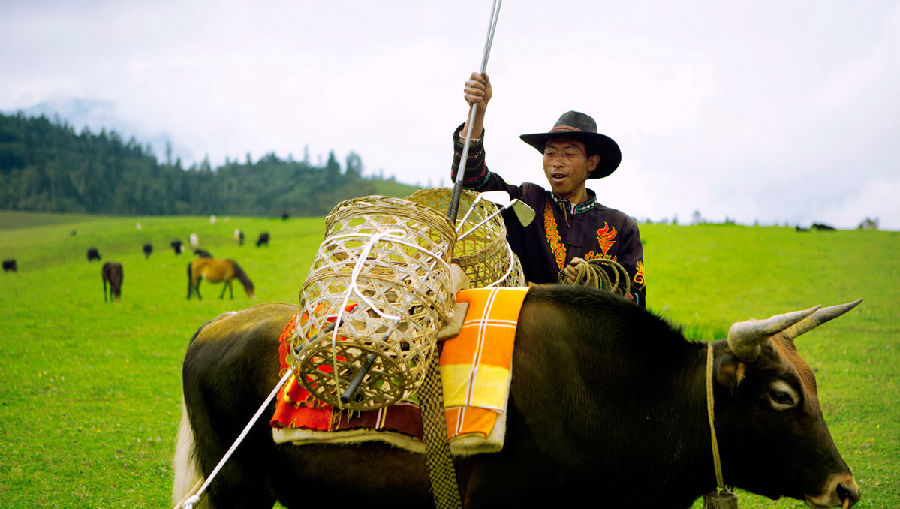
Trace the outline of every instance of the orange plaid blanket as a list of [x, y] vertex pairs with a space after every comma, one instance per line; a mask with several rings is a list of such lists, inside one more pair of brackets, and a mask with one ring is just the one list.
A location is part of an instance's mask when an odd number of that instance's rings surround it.
[[[505, 432], [505, 415], [511, 375], [512, 350], [517, 318], [528, 288], [482, 288], [459, 291], [456, 301], [469, 304], [459, 335], [443, 342], [440, 359], [448, 437], [453, 454], [468, 454], [500, 450]], [[403, 402], [377, 410], [361, 412], [341, 412], [313, 398], [292, 376], [279, 393], [274, 414], [270, 422], [275, 442], [356, 442], [368, 440], [381, 440], [419, 452], [424, 451], [421, 422], [418, 406], [412, 402]], [[282, 333], [280, 349], [281, 369], [287, 370], [286, 356], [296, 321], [295, 316]]]

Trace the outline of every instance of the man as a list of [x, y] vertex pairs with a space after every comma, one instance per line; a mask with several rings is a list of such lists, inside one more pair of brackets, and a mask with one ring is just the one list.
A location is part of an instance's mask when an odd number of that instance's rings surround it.
[[644, 279], [643, 251], [637, 223], [626, 214], [598, 203], [594, 192], [586, 187], [586, 179], [604, 178], [616, 170], [621, 160], [621, 151], [614, 140], [597, 132], [595, 121], [588, 115], [573, 111], [565, 112], [548, 133], [524, 134], [519, 137], [543, 154], [543, 168], [551, 190], [547, 190], [535, 184], [511, 185], [487, 168], [483, 140], [483, 123], [487, 107], [492, 95], [492, 88], [487, 74], [473, 73], [465, 85], [464, 94], [466, 103], [478, 106], [470, 127], [468, 118], [454, 133], [454, 157], [450, 175], [455, 180], [467, 131], [471, 130], [470, 145], [463, 183], [464, 187], [478, 191], [502, 190], [534, 208], [537, 216], [529, 226], [523, 227], [510, 215], [505, 215], [510, 245], [521, 261], [526, 279], [534, 283], [558, 283], [560, 270], [571, 275], [575, 263], [581, 260], [608, 259], [616, 261], [626, 269], [631, 280], [631, 292], [627, 297], [646, 307], [646, 290]]

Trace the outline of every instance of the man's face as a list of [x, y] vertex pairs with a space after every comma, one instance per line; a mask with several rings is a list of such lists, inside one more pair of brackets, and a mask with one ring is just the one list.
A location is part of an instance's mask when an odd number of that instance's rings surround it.
[[552, 189], [558, 196], [568, 199], [577, 193], [585, 184], [589, 172], [595, 168], [599, 160], [599, 155], [592, 155], [589, 159], [586, 155], [585, 145], [578, 141], [561, 138], [549, 140], [544, 147], [543, 166], [545, 174]]

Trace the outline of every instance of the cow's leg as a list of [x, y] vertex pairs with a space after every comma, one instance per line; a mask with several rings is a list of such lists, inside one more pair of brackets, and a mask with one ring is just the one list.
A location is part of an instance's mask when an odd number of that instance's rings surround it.
[[104, 302], [107, 302], [107, 281], [105, 277], [103, 278], [104, 296]]

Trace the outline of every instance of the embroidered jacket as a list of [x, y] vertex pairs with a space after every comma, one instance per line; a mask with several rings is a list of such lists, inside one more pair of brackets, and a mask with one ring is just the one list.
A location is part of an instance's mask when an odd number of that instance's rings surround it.
[[[587, 188], [589, 199], [573, 206], [553, 193], [533, 183], [518, 185], [507, 184], [501, 176], [490, 171], [487, 167], [483, 139], [471, 140], [463, 183], [464, 187], [478, 191], [507, 191], [512, 199], [518, 199], [532, 207], [537, 215], [528, 227], [522, 227], [512, 212], [508, 210], [503, 214], [511, 247], [520, 259], [526, 280], [535, 283], [559, 283], [558, 274], [575, 256], [587, 260], [603, 258], [615, 260], [627, 270], [631, 278], [632, 296], [639, 305], [646, 307], [646, 289], [644, 277], [643, 251], [638, 225], [630, 216], [618, 210], [607, 207], [597, 202], [595, 193]], [[454, 151], [451, 178], [455, 179], [464, 143], [458, 136], [461, 125], [453, 133]]]

